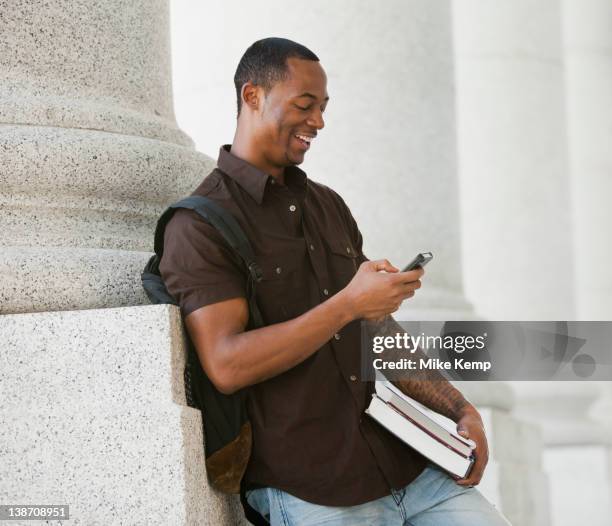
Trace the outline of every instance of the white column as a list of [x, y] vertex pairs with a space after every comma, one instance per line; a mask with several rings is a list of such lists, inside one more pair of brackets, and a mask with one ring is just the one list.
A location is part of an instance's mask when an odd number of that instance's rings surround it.
[[453, 4], [455, 25], [459, 167], [461, 186], [464, 261], [466, 293], [474, 303], [476, 310], [491, 319], [545, 320], [572, 319], [573, 313], [574, 284], [572, 238], [566, 144], [565, 99], [559, 0], [543, 0], [536, 2], [505, 0], [493, 2], [485, 0], [460, 0]]
[[[577, 320], [612, 320], [612, 279], [606, 262], [612, 255], [611, 229], [612, 215], [608, 197], [612, 191], [612, 151], [610, 147], [612, 132], [612, 4], [604, 0], [561, 0], [567, 100], [568, 142], [572, 192]], [[559, 504], [555, 512], [558, 525], [580, 521], [584, 507], [589, 509], [589, 521], [593, 524], [608, 524], [612, 511], [612, 389], [611, 382], [593, 382], [589, 384], [570, 384], [572, 399], [586, 399], [582, 407], [569, 406], [558, 399], [559, 391], [555, 389], [555, 405], [565, 411], [565, 432], [549, 438], [552, 444], [547, 453], [549, 470], [568, 471], [568, 477], [557, 477], [558, 483], [551, 487]], [[583, 497], [590, 500], [580, 507], [568, 495], [565, 481], [570, 478], [576, 484], [593, 488]]]
[[[565, 98], [559, 0], [546, 0], [542, 2], [462, 0], [453, 4], [456, 60], [459, 169], [461, 186], [464, 262], [466, 291], [478, 313], [492, 320], [524, 320], [571, 319], [573, 315], [573, 260], [568, 169], [566, 155]], [[505, 487], [511, 492], [524, 485], [535, 496], [532, 509], [525, 501], [520, 506], [521, 515], [516, 524], [547, 524], [549, 519], [546, 479], [540, 460], [532, 458], [537, 448], [532, 440], [524, 460], [515, 459], [522, 473]], [[521, 391], [524, 382], [517, 382], [514, 386], [519, 409], [522, 404]]]
[[590, 320], [599, 319], [612, 320], [612, 274], [609, 270], [609, 262], [612, 255], [611, 227], [612, 223], [612, 208], [609, 203], [612, 189], [612, 3], [607, 0], [562, 0], [567, 94], [567, 112], [573, 210], [573, 224], [575, 244], [576, 290], [577, 313], [580, 319]]
[[164, 0], [125, 2], [115, 0], [93, 4], [86, 2], [59, 3], [26, 0], [0, 1], [0, 33], [2, 37], [2, 59], [0, 63], [0, 270], [0, 313], [27, 312], [147, 304], [138, 276], [152, 248], [155, 220], [167, 204], [191, 191], [210, 166], [210, 160], [193, 150], [191, 140], [177, 128], [173, 114], [168, 41], [168, 7]]
[[[563, 0], [563, 19], [566, 71], [568, 127], [574, 222], [577, 308], [578, 318], [586, 320], [612, 320], [612, 279], [607, 262], [612, 256], [611, 228], [612, 222], [612, 209], [609, 205], [609, 196], [612, 192], [612, 151], [610, 147], [612, 134], [612, 4], [605, 0]], [[612, 437], [612, 382], [601, 384], [601, 394], [592, 406], [592, 418], [607, 428], [607, 438]], [[612, 456], [608, 448], [606, 461], [602, 456], [601, 465], [608, 465], [607, 477], [610, 494], [608, 499], [612, 501]]]
[[[609, 147], [612, 113], [607, 110], [612, 102], [612, 5], [604, 1], [579, 2], [567, 0], [561, 2], [565, 69], [567, 128], [572, 209], [571, 214], [574, 245], [576, 319], [612, 319], [612, 282], [605, 262], [612, 254], [612, 245], [609, 239], [612, 220], [607, 198], [612, 188], [609, 174], [612, 167], [612, 154]], [[546, 445], [544, 464], [550, 476], [553, 525], [561, 526], [579, 523], [588, 514], [590, 525], [608, 525], [612, 512], [612, 461], [611, 450], [612, 436], [610, 412], [612, 396], [609, 382], [558, 382], [527, 385], [522, 386], [520, 411], [525, 417], [541, 423]], [[583, 488], [578, 499], [574, 490], [577, 486]]]
[[[575, 11], [568, 15], [558, 0], [539, 2], [483, 2], [479, 0], [463, 0], [455, 4], [457, 59], [460, 170], [462, 189], [465, 258], [476, 251], [484, 258], [470, 258], [471, 265], [466, 264], [466, 290], [479, 312], [493, 319], [572, 319], [581, 315], [575, 299], [588, 296], [592, 305], [604, 294], [590, 295], [580, 274], [590, 274], [575, 258], [597, 261], [597, 257], [583, 258], [578, 246], [581, 228], [576, 220], [576, 186], [582, 187], [578, 199], [586, 216], [591, 216], [583, 196], [599, 201], [605, 187], [576, 177], [575, 134], [581, 135], [590, 125], [584, 111], [580, 114], [580, 129], [575, 128], [572, 105], [591, 107], [593, 93], [581, 92], [579, 102], [573, 101], [571, 57], [565, 66], [567, 38], [560, 29], [578, 23], [585, 35], [610, 23], [603, 8], [586, 24], [583, 3], [573, 2]], [[590, 524], [605, 524], [609, 501], [605, 469], [605, 444], [609, 436], [595, 419], [584, 416], [599, 394], [594, 383], [542, 383], [516, 382], [517, 413], [541, 427], [546, 448], [543, 461], [551, 485], [551, 517], [554, 524], [574, 524], [588, 515]], [[576, 85], [584, 83], [609, 97], [599, 81], [583, 77], [581, 69]], [[605, 224], [599, 212], [597, 224]], [[608, 107], [599, 99], [598, 108]], [[581, 487], [579, 494], [571, 489]]]

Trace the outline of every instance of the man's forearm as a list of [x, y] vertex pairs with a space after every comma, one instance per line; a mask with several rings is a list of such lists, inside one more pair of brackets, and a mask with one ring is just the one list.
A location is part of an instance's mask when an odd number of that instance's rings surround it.
[[[403, 392], [429, 408], [455, 421], [459, 420], [463, 415], [476, 410], [472, 404], [466, 400], [462, 393], [451, 384], [445, 377], [435, 370], [420, 369], [415, 371], [411, 371], [409, 378], [393, 381]], [[407, 332], [389, 315], [382, 323], [370, 325], [377, 335], [388, 335]], [[414, 359], [427, 358], [426, 354], [419, 348], [410, 353]], [[398, 352], [389, 352], [390, 358], [395, 360], [398, 356]]]
[[294, 319], [249, 331], [228, 336], [219, 350], [225, 369], [225, 377], [232, 379], [232, 385], [228, 390], [233, 391], [262, 381], [282, 373], [297, 365], [313, 354], [354, 318], [349, 308], [347, 298], [340, 292], [328, 300]]
[[475, 409], [451, 383], [446, 380], [412, 379], [394, 381], [393, 383], [399, 387], [406, 394], [433, 410], [447, 417], [456, 422], [463, 416], [471, 411], [475, 411]]

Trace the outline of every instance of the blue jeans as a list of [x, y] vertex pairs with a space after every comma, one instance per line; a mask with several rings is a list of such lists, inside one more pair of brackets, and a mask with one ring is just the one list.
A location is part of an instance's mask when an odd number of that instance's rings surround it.
[[477, 489], [458, 485], [451, 477], [434, 465], [430, 463], [420, 475], [410, 484], [398, 490], [392, 490], [390, 495], [363, 504], [347, 507], [333, 507], [314, 504], [300, 499], [279, 489], [267, 487], [248, 491], [246, 495], [249, 504], [270, 521], [271, 526], [338, 526], [342, 525], [361, 526], [510, 526], [509, 522]]

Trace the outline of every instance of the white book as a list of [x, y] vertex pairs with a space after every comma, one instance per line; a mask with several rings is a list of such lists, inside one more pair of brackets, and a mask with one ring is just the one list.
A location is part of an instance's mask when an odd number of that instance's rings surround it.
[[410, 397], [404, 393], [391, 382], [385, 380], [375, 382], [376, 394], [383, 400], [391, 405], [439, 441], [443, 442], [458, 453], [466, 457], [470, 457], [475, 444], [472, 440], [463, 437], [456, 432], [456, 424], [449, 419], [433, 411]]
[[388, 430], [431, 461], [458, 478], [466, 477], [473, 463], [473, 458], [463, 456], [434, 437], [405, 416], [398, 410], [386, 402], [376, 394], [373, 394], [371, 402], [366, 412]]

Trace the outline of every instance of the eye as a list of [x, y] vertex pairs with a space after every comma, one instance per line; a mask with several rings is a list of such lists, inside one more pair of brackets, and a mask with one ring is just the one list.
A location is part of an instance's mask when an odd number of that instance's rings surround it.
[[306, 111], [310, 110], [311, 107], [310, 106], [304, 107], [302, 107], [296, 104], [294, 104], [295, 107], [302, 111]]

